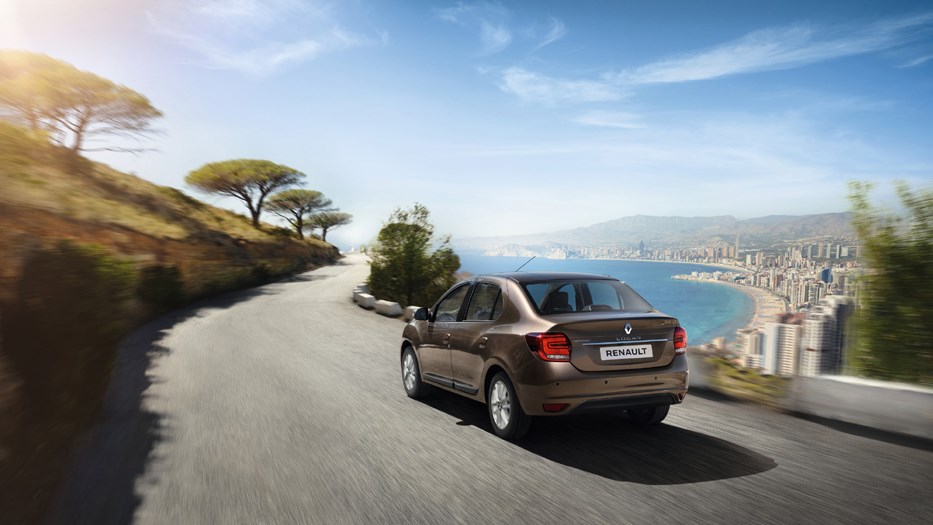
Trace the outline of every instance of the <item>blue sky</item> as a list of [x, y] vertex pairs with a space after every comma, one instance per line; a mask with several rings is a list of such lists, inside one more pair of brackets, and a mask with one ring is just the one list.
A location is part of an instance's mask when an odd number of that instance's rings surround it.
[[[184, 189], [183, 176], [204, 163], [231, 158], [264, 158], [292, 166], [309, 174], [307, 186], [324, 192], [356, 220], [330, 235], [342, 247], [371, 241], [394, 207], [427, 204], [439, 232], [462, 237], [542, 232], [577, 227], [635, 214], [697, 216], [729, 214], [741, 217], [845, 211], [848, 181], [875, 181], [877, 199], [890, 203], [894, 179], [929, 187], [933, 174], [933, 4], [926, 2], [871, 1], [807, 2], [629, 2], [615, 1], [441, 2], [354, 0], [331, 2], [289, 0], [0, 0], [0, 46], [41, 51], [144, 92], [167, 116], [157, 125], [165, 131], [149, 144], [159, 151], [139, 156], [101, 154], [97, 158], [152, 181]], [[239, 210], [239, 204], [185, 190], [207, 201]]]

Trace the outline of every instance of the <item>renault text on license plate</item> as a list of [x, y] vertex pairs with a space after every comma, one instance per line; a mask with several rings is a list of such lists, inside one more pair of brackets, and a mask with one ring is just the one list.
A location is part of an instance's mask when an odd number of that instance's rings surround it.
[[652, 347], [649, 343], [642, 345], [606, 346], [599, 348], [601, 361], [635, 359], [643, 359], [653, 357]]

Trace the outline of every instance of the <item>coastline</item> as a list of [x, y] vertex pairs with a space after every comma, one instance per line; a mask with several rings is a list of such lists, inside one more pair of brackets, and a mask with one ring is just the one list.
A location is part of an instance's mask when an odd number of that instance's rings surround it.
[[690, 279], [699, 282], [715, 283], [729, 286], [744, 293], [752, 299], [755, 305], [755, 310], [750, 321], [746, 324], [745, 329], [763, 329], [765, 323], [774, 321], [777, 316], [787, 311], [787, 305], [785, 300], [771, 291], [763, 288], [747, 285], [741, 285], [734, 283], [712, 279]]
[[[544, 256], [534, 256], [538, 258], [556, 261], [571, 261], [575, 260], [586, 261], [643, 262], [652, 263], [675, 264], [685, 264], [712, 267], [734, 272], [753, 273], [750, 269], [740, 266], [732, 265], [725, 263], [715, 263], [687, 261], [662, 260], [650, 259], [620, 258], [596, 258], [574, 257], [557, 258]], [[494, 255], [487, 255], [484, 253], [477, 253], [472, 255], [483, 257], [514, 257], [519, 258], [523, 256]]]
[[681, 261], [656, 260], [650, 259], [633, 259], [629, 258], [621, 259], [606, 258], [590, 259], [580, 258], [580, 260], [586, 260], [601, 261], [605, 260], [612, 261], [625, 261], [644, 262], [655, 263], [678, 264], [687, 264], [705, 266], [724, 269], [729, 271], [747, 273], [753, 273], [749, 269], [722, 263], [709, 263], [703, 262]]

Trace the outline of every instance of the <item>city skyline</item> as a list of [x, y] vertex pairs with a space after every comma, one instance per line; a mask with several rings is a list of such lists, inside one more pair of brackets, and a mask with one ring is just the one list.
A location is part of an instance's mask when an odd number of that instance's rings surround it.
[[584, 7], [555, 2], [317, 2], [290, 0], [90, 1], [8, 0], [0, 3], [0, 46], [45, 53], [139, 90], [165, 112], [164, 133], [147, 145], [160, 150], [140, 156], [97, 154], [93, 157], [157, 183], [180, 188], [201, 199], [242, 212], [237, 203], [200, 194], [183, 185], [184, 175], [205, 163], [232, 158], [267, 158], [309, 173], [308, 187], [322, 191], [356, 220], [327, 236], [343, 248], [370, 242], [393, 208], [425, 203], [440, 234], [468, 237], [567, 230], [633, 215], [761, 217], [846, 211], [848, 181], [874, 181], [876, 199], [893, 203], [893, 180], [927, 185], [933, 165], [929, 128], [933, 107], [933, 11], [916, 2], [810, 3], [801, 2], [635, 5], [595, 2]]

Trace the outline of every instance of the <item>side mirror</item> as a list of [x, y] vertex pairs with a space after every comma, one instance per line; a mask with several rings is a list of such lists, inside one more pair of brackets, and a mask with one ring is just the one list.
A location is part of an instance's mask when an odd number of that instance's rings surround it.
[[421, 307], [416, 310], [413, 316], [415, 320], [421, 321], [425, 321], [429, 319], [430, 313], [428, 309], [424, 307]]

